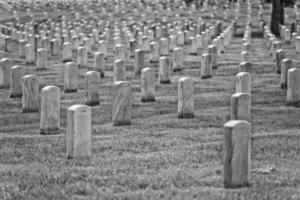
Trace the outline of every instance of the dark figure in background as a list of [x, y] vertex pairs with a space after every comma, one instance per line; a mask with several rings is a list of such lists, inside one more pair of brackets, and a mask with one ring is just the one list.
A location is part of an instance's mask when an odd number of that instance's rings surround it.
[[271, 23], [271, 32], [277, 36], [278, 38], [280, 35], [279, 26], [284, 24], [284, 9], [283, 0], [273, 0], [272, 3]]

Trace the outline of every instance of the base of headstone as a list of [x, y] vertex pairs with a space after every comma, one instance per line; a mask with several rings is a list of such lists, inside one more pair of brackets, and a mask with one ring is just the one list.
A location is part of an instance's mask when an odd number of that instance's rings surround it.
[[189, 53], [189, 55], [192, 55], [197, 56], [199, 54], [195, 53]]
[[22, 94], [13, 94], [9, 96], [11, 97], [9, 98], [22, 98]]
[[183, 70], [182, 68], [176, 68], [178, 69], [173, 69], [174, 72], [179, 72]]
[[0, 86], [0, 89], [9, 89], [11, 87], [9, 86]]
[[178, 119], [179, 118], [183, 119], [194, 118], [194, 113], [188, 113], [182, 114], [184, 113], [179, 113], [178, 115]]
[[113, 126], [127, 126], [131, 125], [131, 121], [124, 121], [120, 122], [113, 122]]
[[155, 101], [155, 97], [154, 96], [152, 97], [142, 97], [141, 101], [144, 102], [154, 102]]
[[77, 89], [68, 89], [64, 90], [64, 93], [73, 93], [77, 92]]
[[79, 68], [88, 68], [88, 66], [86, 65], [78, 65]]
[[72, 62], [72, 59], [67, 59], [63, 60], [64, 63], [71, 62]]
[[153, 63], [158, 63], [160, 61], [155, 61], [151, 60], [148, 62]]
[[105, 77], [105, 73], [104, 72], [100, 72], [100, 77], [103, 78]]
[[47, 70], [47, 68], [36, 68], [36, 71], [43, 71]]
[[30, 113], [39, 112], [39, 109], [23, 109], [22, 112], [25, 113]]
[[160, 83], [163, 84], [170, 84], [171, 82], [171, 80], [165, 80], [167, 81], [160, 80]]
[[296, 107], [300, 107], [300, 101], [293, 101], [291, 102], [287, 102], [287, 105], [290, 106]]
[[287, 89], [287, 85], [285, 84], [281, 84], [281, 88], [282, 90], [286, 90]]
[[95, 101], [93, 102], [86, 102], [85, 104], [89, 106], [95, 106], [100, 105], [100, 101]]
[[43, 135], [51, 135], [60, 134], [60, 130], [59, 129], [55, 129], [43, 130], [44, 129], [40, 130], [40, 134]]
[[213, 77], [211, 76], [205, 76], [201, 77], [201, 79], [208, 79]]

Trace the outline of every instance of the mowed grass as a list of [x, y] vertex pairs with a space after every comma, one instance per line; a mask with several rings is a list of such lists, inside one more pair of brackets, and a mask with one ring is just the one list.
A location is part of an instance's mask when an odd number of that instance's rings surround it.
[[[132, 101], [132, 126], [116, 127], [111, 125], [112, 105], [112, 56], [107, 59], [107, 73], [105, 78], [101, 80], [101, 104], [92, 108], [93, 131], [92, 138], [92, 149], [93, 155], [91, 159], [75, 160], [66, 160], [65, 133], [67, 108], [72, 105], [84, 102], [83, 94], [84, 73], [90, 69], [80, 69], [79, 79], [80, 84], [78, 93], [65, 94], [61, 92], [61, 130], [59, 135], [43, 136], [39, 135], [39, 113], [21, 113], [21, 99], [12, 100], [8, 98], [9, 94], [8, 90], [0, 90], [0, 199], [144, 199], [289, 199], [300, 199], [300, 143], [299, 124], [300, 109], [286, 106], [286, 93], [280, 89], [280, 77], [274, 73], [274, 64], [266, 52], [266, 47], [262, 39], [252, 39], [254, 47], [252, 54], [253, 62], [252, 107], [252, 127], [253, 133], [251, 153], [252, 160], [251, 187], [231, 190], [223, 188], [222, 180], [223, 174], [223, 126], [230, 118], [230, 99], [235, 90], [235, 76], [238, 70], [242, 38], [234, 38], [224, 54], [218, 58], [219, 65], [212, 79], [200, 80], [199, 64], [185, 61], [185, 71], [173, 73], [171, 85], [162, 85], [157, 82], [155, 103], [140, 103], [140, 77], [135, 77], [128, 71], [128, 78], [132, 83], [133, 94]], [[192, 76], [195, 82], [195, 119], [177, 119], [177, 80], [183, 76]], [[40, 78], [40, 87], [47, 85], [57, 85], [63, 89], [63, 65], [58, 58], [52, 58], [47, 71], [37, 73]], [[256, 169], [263, 169], [270, 165], [275, 166], [275, 171], [265, 174]], [[8, 54], [0, 51], [0, 55], [17, 58], [17, 45], [14, 52]], [[145, 64], [158, 70], [157, 64]], [[128, 64], [128, 68], [132, 69], [132, 59]], [[26, 66], [30, 72], [35, 66]], [[21, 59], [18, 63], [25, 62]]]

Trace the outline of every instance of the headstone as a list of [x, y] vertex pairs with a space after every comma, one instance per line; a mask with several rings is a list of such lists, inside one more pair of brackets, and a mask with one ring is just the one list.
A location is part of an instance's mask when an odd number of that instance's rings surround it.
[[245, 120], [250, 122], [251, 120], [251, 97], [249, 93], [236, 93], [232, 95], [231, 100], [231, 120]]
[[163, 84], [166, 84], [171, 83], [171, 70], [172, 72], [171, 66], [171, 62], [169, 57], [163, 56], [164, 57], [160, 57], [159, 62], [159, 82]]
[[296, 39], [295, 43], [296, 49], [296, 54], [299, 54], [300, 52], [300, 36], [297, 36]]
[[77, 91], [78, 83], [78, 64], [74, 62], [69, 62], [65, 64], [64, 81], [64, 92], [66, 93], [71, 92], [75, 92]]
[[56, 39], [52, 39], [50, 43], [50, 52], [51, 56], [58, 56], [59, 54], [59, 41]]
[[30, 44], [26, 44], [28, 45], [25, 45], [25, 56], [26, 64], [34, 64], [35, 62], [35, 55], [34, 46]]
[[275, 72], [278, 74], [282, 73], [281, 72], [281, 63], [284, 58], [285, 58], [285, 54], [284, 50], [280, 49], [276, 51], [276, 59]]
[[180, 47], [175, 47], [173, 53], [173, 70], [174, 72], [179, 71], [181, 71], [183, 68], [184, 56], [184, 52], [182, 48]]
[[141, 72], [141, 88], [142, 98], [142, 102], [150, 102], [155, 101], [155, 70], [152, 68], [144, 68]]
[[281, 63], [281, 89], [287, 89], [287, 78], [288, 70], [292, 68], [292, 60], [287, 58], [286, 58], [282, 60]]
[[58, 132], [60, 125], [60, 88], [59, 88], [55, 86], [45, 86], [41, 91], [41, 100], [40, 131], [41, 134], [54, 134]]
[[113, 82], [120, 81], [125, 81], [126, 79], [126, 70], [125, 61], [120, 59], [116, 59], [118, 60], [115, 60], [114, 65], [113, 78]]
[[88, 67], [88, 51], [87, 47], [83, 46], [79, 46], [81, 47], [78, 47], [78, 55], [77, 60], [79, 67]]
[[300, 82], [300, 69], [296, 68], [292, 68], [288, 70], [287, 83], [287, 105], [290, 106], [300, 107], [300, 86], [299, 88]]
[[168, 38], [161, 38], [160, 41], [160, 55], [163, 56], [167, 56], [169, 53], [169, 45]]
[[194, 82], [192, 78], [188, 77], [183, 77], [178, 80], [178, 117], [181, 118], [193, 118], [194, 116]]
[[66, 137], [67, 147], [66, 145], [67, 153], [67, 158], [71, 159], [74, 158], [88, 158], [92, 156], [91, 149], [91, 138], [92, 126], [91, 113], [91, 109], [89, 106], [83, 105], [74, 105], [70, 107], [69, 107], [67, 111], [67, 120]]
[[131, 39], [129, 42], [129, 47], [130, 57], [134, 57], [135, 55], [135, 51], [137, 48], [137, 41], [135, 39]]
[[239, 72], [247, 72], [251, 74], [252, 72], [252, 64], [248, 62], [241, 62], [239, 68]]
[[0, 61], [0, 88], [5, 89], [9, 88], [10, 86], [10, 71], [13, 64], [13, 60], [10, 58], [2, 58]]
[[242, 52], [241, 53], [241, 62], [249, 62], [250, 60], [250, 53], [248, 51], [244, 51]]
[[21, 58], [25, 58], [26, 50], [25, 46], [27, 45], [27, 41], [23, 39], [22, 38], [19, 42], [19, 57]]
[[25, 74], [25, 68], [22, 66], [14, 66], [11, 68], [10, 79], [10, 98], [21, 98], [22, 96], [22, 79]]
[[100, 73], [95, 71], [87, 71], [85, 75], [85, 101], [86, 105], [92, 106], [99, 105], [100, 103], [100, 93], [99, 95], [100, 89]]
[[225, 188], [233, 188], [249, 186], [249, 182], [251, 169], [251, 125], [249, 122], [241, 120], [233, 120], [228, 122], [224, 126], [224, 162], [224, 177], [223, 182]]
[[114, 97], [113, 108], [112, 121], [114, 126], [125, 125], [130, 125], [131, 123], [131, 95], [132, 91], [131, 90], [131, 86], [130, 82], [126, 81], [116, 81], [118, 82], [114, 82], [113, 87]]
[[72, 60], [72, 48], [73, 48], [71, 43], [69, 42], [65, 42], [63, 45], [63, 53], [62, 58], [63, 56], [63, 62], [71, 62]]
[[151, 42], [150, 45], [150, 51], [149, 58], [150, 62], [158, 62], [159, 60], [160, 55], [159, 52], [159, 44], [156, 42]]
[[211, 54], [203, 54], [201, 58], [201, 79], [211, 78], [213, 76], [212, 65], [212, 58]]
[[212, 68], [215, 68], [213, 69], [217, 68], [217, 57], [218, 51], [217, 46], [213, 45], [209, 45], [208, 48], [208, 54], [210, 54], [212, 58]]
[[135, 49], [135, 73], [136, 75], [140, 74], [142, 69], [144, 68], [145, 56], [145, 51], [141, 49], [137, 49], [136, 51]]
[[38, 77], [35, 75], [25, 75], [24, 77], [23, 75], [22, 94], [22, 110], [24, 113], [29, 112], [38, 112], [39, 108], [39, 86]]
[[119, 44], [115, 46], [115, 60], [117, 59], [121, 59], [125, 61], [126, 57], [125, 50], [125, 46], [123, 44]]
[[244, 93], [251, 94], [251, 74], [250, 74], [247, 72], [239, 72], [236, 76], [236, 93]]
[[39, 70], [45, 70], [47, 65], [47, 49], [41, 48], [40, 47], [37, 51], [37, 58], [36, 69]]
[[101, 52], [95, 52], [94, 55], [94, 68], [93, 66], [94, 71], [98, 71], [99, 72], [101, 77], [104, 78], [105, 70], [105, 53]]

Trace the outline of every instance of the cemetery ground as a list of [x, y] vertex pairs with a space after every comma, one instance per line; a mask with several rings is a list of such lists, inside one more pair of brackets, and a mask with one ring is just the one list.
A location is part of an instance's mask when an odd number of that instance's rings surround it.
[[[238, 189], [224, 189], [222, 180], [223, 166], [223, 124], [230, 120], [231, 95], [235, 92], [235, 76], [238, 70], [242, 37], [235, 37], [225, 49], [225, 53], [218, 57], [218, 68], [211, 79], [200, 79], [199, 64], [187, 61], [191, 58], [187, 56], [183, 71], [173, 73], [171, 84], [156, 84], [156, 101], [151, 103], [142, 103], [140, 93], [140, 77], [130, 73], [133, 68], [133, 60], [127, 62], [127, 76], [131, 81], [133, 92], [132, 117], [132, 125], [119, 127], [112, 126], [112, 67], [113, 57], [107, 58], [105, 77], [101, 79], [100, 105], [92, 107], [92, 158], [80, 160], [66, 159], [65, 133], [67, 108], [74, 104], [84, 103], [84, 75], [89, 69], [80, 67], [79, 76], [80, 90], [75, 93], [61, 93], [61, 127], [60, 134], [44, 136], [40, 134], [39, 126], [40, 120], [39, 113], [22, 113], [20, 99], [10, 99], [8, 89], [0, 89], [0, 199], [163, 199], [300, 199], [300, 137], [299, 108], [286, 106], [286, 92], [280, 89], [280, 75], [274, 73], [274, 63], [267, 53], [266, 46], [262, 37], [253, 38], [251, 45], [255, 47], [252, 52], [253, 76], [251, 99], [252, 99], [252, 133], [251, 152], [252, 166], [250, 187]], [[195, 117], [190, 119], [177, 119], [177, 80], [184, 76], [192, 76], [195, 82]], [[40, 88], [50, 84], [63, 88], [63, 74], [64, 64], [56, 57], [51, 57], [46, 71], [34, 72], [40, 77]], [[18, 48], [15, 44], [12, 54], [0, 51], [0, 56], [14, 58], [14, 64], [24, 65], [24, 61], [17, 57]], [[33, 71], [34, 65], [26, 65], [26, 70]], [[146, 62], [146, 66], [154, 67], [157, 71], [157, 65]], [[92, 65], [92, 55], [88, 61]]]

